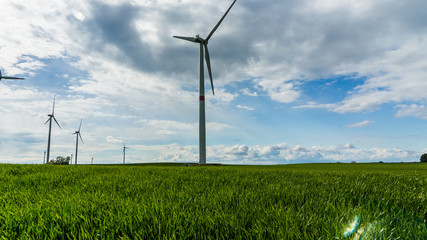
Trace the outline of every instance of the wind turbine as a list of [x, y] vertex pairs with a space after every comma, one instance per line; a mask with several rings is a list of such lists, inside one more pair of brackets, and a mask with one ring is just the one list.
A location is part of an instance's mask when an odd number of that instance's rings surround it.
[[26, 78], [21, 78], [15, 77], [3, 76], [1, 73], [1, 69], [0, 71], [0, 82], [2, 78], [3, 79], [16, 80], [23, 80]]
[[129, 147], [126, 147], [124, 141], [123, 144], [123, 164], [125, 164], [125, 161], [126, 149], [129, 149]]
[[73, 135], [76, 134], [76, 145], [75, 160], [75, 164], [77, 164], [78, 150], [78, 142], [79, 136], [82, 143], [83, 144], [84, 144], [83, 140], [81, 136], [80, 132], [82, 121], [82, 119], [80, 122], [79, 129], [77, 132], [76, 130], [74, 134], [73, 132]]
[[[207, 44], [209, 40], [222, 22], [236, 1], [234, 0], [231, 5], [219, 21], [211, 31], [205, 39], [201, 38], [198, 34], [194, 37], [172, 36], [176, 38], [200, 44], [200, 70], [199, 75], [200, 79], [199, 98], [199, 164], [206, 164], [206, 132], [205, 109], [205, 102], [204, 79], [204, 56], [205, 58], [211, 85], [213, 96], [214, 94], [214, 88], [213, 84], [211, 68], [210, 63], [210, 57]], [[205, 51], [205, 57], [203, 52], [203, 51]]]
[[47, 154], [46, 163], [49, 163], [50, 149], [51, 135], [52, 119], [54, 120], [59, 127], [60, 128], [61, 128], [59, 124], [54, 116], [55, 98], [54, 96], [53, 106], [52, 113], [53, 114], [48, 114], [48, 119], [45, 123], [49, 122], [49, 133], [48, 137]]

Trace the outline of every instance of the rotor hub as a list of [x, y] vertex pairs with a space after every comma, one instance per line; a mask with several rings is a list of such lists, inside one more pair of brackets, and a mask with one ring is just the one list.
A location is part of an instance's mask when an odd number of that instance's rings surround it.
[[195, 43], [196, 42], [205, 43], [205, 39], [202, 38], [198, 35], [197, 34], [194, 38]]

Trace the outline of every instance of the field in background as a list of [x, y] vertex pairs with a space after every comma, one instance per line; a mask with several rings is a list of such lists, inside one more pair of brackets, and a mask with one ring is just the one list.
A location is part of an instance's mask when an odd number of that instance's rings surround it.
[[185, 167], [181, 165], [146, 165], [106, 166], [86, 165], [74, 166], [20, 165], [0, 164], [0, 236], [4, 239], [148, 239], [195, 239], [219, 238], [228, 239], [358, 239], [362, 236], [366, 239], [427, 239], [427, 164], [338, 164], [334, 163], [269, 166], [233, 166]]

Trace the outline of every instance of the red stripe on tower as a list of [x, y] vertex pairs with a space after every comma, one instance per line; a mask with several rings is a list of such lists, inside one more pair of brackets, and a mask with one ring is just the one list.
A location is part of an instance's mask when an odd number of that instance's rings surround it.
[[205, 101], [205, 97], [203, 96], [199, 96], [199, 100], [201, 101]]

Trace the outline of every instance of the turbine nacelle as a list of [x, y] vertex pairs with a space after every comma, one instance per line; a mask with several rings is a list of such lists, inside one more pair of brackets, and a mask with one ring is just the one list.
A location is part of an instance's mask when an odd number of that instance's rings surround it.
[[193, 41], [196, 42], [201, 43], [205, 43], [206, 42], [205, 39], [202, 38], [198, 35], [195, 36]]
[[57, 121], [54, 115], [55, 101], [55, 96], [54, 98], [52, 112], [51, 114], [47, 114], [48, 118], [49, 117], [47, 121], [44, 123], [46, 124], [50, 121], [52, 121], [52, 119], [55, 121], [59, 128], [61, 128], [61, 127]]
[[77, 138], [80, 137], [82, 144], [83, 142], [83, 140], [81, 136], [80, 131], [82, 123], [82, 119], [81, 119], [79, 127], [80, 128], [71, 135], [75, 135], [76, 133], [77, 137], [76, 135]]

